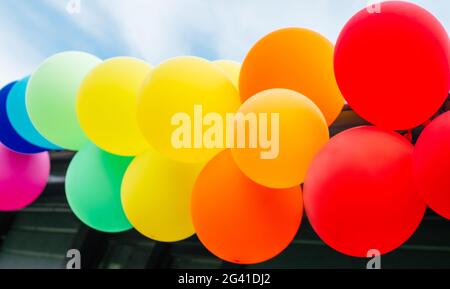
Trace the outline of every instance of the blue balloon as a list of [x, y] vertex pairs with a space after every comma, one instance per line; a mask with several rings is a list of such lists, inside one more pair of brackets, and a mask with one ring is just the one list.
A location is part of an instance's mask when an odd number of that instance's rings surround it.
[[14, 129], [9, 120], [6, 107], [7, 99], [9, 93], [16, 82], [12, 82], [0, 90], [0, 142], [7, 147], [12, 150], [18, 153], [27, 154], [34, 154], [39, 153], [45, 151], [45, 149], [31, 144], [21, 137]]
[[26, 90], [29, 79], [29, 77], [24, 79], [17, 82], [12, 88], [7, 98], [7, 105], [6, 105], [8, 117], [13, 127], [18, 134], [27, 141], [34, 145], [51, 150], [60, 150], [61, 148], [51, 143], [42, 136], [36, 129], [32, 123], [27, 111], [26, 106]]

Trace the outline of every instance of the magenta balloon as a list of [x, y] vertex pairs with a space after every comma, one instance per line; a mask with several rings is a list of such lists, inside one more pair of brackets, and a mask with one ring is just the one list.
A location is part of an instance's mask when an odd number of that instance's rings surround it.
[[36, 200], [45, 188], [50, 174], [50, 158], [48, 152], [44, 152], [30, 155], [22, 154], [14, 152], [0, 143], [0, 211], [16, 211], [26, 207]]

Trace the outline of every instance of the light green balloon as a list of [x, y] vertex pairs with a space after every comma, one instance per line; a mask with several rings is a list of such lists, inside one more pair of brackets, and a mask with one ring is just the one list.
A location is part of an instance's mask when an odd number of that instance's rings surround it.
[[90, 227], [99, 231], [111, 233], [123, 232], [132, 228], [124, 212], [121, 201], [121, 185], [123, 177], [132, 159], [129, 157], [122, 157], [110, 154], [101, 150], [94, 145], [90, 143], [77, 153], [71, 162], [67, 172], [65, 185], [67, 198], [69, 205], [77, 217], [84, 223]]
[[88, 140], [81, 128], [76, 113], [76, 102], [77, 92], [83, 79], [95, 66], [101, 63], [100, 59], [90, 54], [82, 52], [71, 51], [57, 54], [48, 58], [32, 75], [27, 86], [26, 101], [27, 111], [34, 126], [43, 136], [51, 142], [63, 148], [76, 151], [85, 145]]

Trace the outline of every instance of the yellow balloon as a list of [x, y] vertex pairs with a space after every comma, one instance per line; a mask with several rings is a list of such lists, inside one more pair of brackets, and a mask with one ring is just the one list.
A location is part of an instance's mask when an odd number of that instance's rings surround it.
[[237, 62], [229, 60], [219, 60], [213, 62], [222, 69], [224, 73], [228, 76], [236, 87], [239, 88], [239, 78], [240, 76], [241, 64]]
[[216, 118], [224, 119], [227, 113], [233, 113], [239, 108], [240, 100], [237, 89], [226, 75], [213, 63], [200, 58], [187, 56], [170, 59], [154, 69], [151, 75], [144, 84], [138, 105], [138, 120], [142, 131], [152, 147], [172, 159], [182, 162], [205, 162], [224, 149], [210, 138], [212, 132], [208, 128]]
[[239, 112], [246, 116], [255, 116], [246, 118], [252, 120], [245, 124], [247, 129], [242, 134], [248, 145], [244, 147], [235, 147], [232, 151], [233, 158], [240, 169], [251, 179], [258, 184], [271, 188], [281, 189], [294, 187], [303, 183], [307, 171], [312, 160], [329, 139], [329, 134], [327, 122], [319, 108], [308, 98], [297, 92], [285, 89], [272, 89], [261, 92], [250, 98], [240, 107]]
[[190, 204], [191, 198], [191, 194], [195, 181], [201, 170], [204, 165], [196, 164], [180, 163], [173, 161], [154, 151], [150, 150], [135, 158], [126, 172], [122, 182], [122, 189], [121, 193], [122, 203], [126, 216], [135, 229], [145, 236], [158, 241], [165, 242], [174, 242], [182, 240], [192, 236], [195, 232], [191, 218], [191, 209]]
[[110, 59], [98, 65], [86, 76], [81, 85], [78, 92], [77, 105], [77, 112], [80, 124], [83, 130], [91, 141], [99, 147], [110, 153], [123, 156], [135, 156], [145, 151], [149, 146], [139, 128], [136, 115], [137, 111], [136, 105], [139, 91], [144, 81], [151, 72], [152, 67], [148, 64], [138, 59], [126, 57], [119, 57]]

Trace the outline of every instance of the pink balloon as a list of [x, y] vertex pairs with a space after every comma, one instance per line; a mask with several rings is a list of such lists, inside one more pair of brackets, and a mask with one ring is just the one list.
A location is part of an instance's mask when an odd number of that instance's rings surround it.
[[26, 207], [36, 200], [45, 188], [50, 174], [50, 158], [48, 152], [44, 152], [31, 155], [27, 155], [14, 152], [10, 150], [0, 143], [0, 211], [16, 211]]

